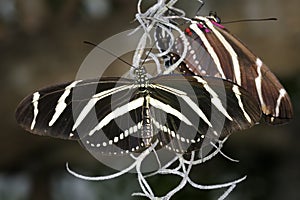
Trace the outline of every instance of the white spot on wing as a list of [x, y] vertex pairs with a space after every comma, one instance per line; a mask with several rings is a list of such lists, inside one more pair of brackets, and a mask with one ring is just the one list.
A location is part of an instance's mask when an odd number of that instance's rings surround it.
[[39, 111], [38, 110], [38, 101], [40, 97], [40, 96], [39, 92], [35, 92], [33, 95], [32, 103], [34, 108], [33, 113], [34, 114], [33, 119], [31, 125], [31, 130], [33, 130], [36, 123], [36, 119]]
[[182, 96], [182, 98], [198, 115], [201, 119], [205, 121], [205, 123], [207, 123], [209, 127], [212, 127], [212, 125], [206, 116], [196, 103], [193, 101], [187, 96]]
[[210, 122], [203, 112], [195, 102], [189, 97], [187, 95], [185, 92], [178, 90], [174, 88], [172, 88], [165, 86], [155, 85], [155, 87], [160, 89], [171, 93], [177, 96], [182, 98], [187, 104], [188, 105], [195, 111], [198, 116], [208, 124], [208, 126], [212, 127], [211, 123]]
[[110, 89], [111, 90], [106, 90], [97, 94], [96, 93], [83, 109], [80, 113], [75, 122], [72, 128], [72, 132], [73, 131], [81, 124], [84, 119], [95, 105], [98, 101], [108, 96], [121, 91], [124, 90], [128, 89], [132, 87], [132, 85], [124, 85], [126, 86], [122, 86]]
[[78, 83], [82, 81], [80, 80], [79, 80], [71, 83], [71, 84], [66, 87], [64, 92], [59, 99], [56, 106], [54, 115], [53, 116], [48, 125], [51, 126], [55, 123], [61, 114], [67, 106], [67, 104], [65, 102], [66, 98], [68, 97], [70, 93], [72, 88], [74, 88], [77, 84]]
[[[110, 113], [100, 121], [96, 127], [89, 132], [89, 136], [93, 135], [95, 132], [101, 129], [105, 126], [111, 121], [116, 118], [123, 115], [128, 112], [142, 106], [144, 101], [144, 98], [142, 97], [139, 98], [134, 100], [122, 106], [117, 108]], [[125, 134], [126, 136], [126, 131]]]
[[278, 96], [275, 112], [275, 117], [278, 117], [279, 115], [279, 110], [281, 102], [283, 98], [287, 93], [286, 93], [285, 89], [281, 88], [283, 89], [280, 89], [279, 94], [279, 98]]
[[245, 111], [244, 106], [242, 102], [241, 98], [240, 94], [241, 95], [240, 91], [237, 85], [234, 85], [232, 88], [233, 92], [234, 92], [236, 97], [238, 101], [239, 106], [241, 109], [245, 117], [250, 124], [252, 121], [247, 112]]
[[261, 60], [258, 58], [257, 57], [256, 63], [257, 67], [257, 71], [258, 75], [255, 79], [256, 88], [260, 102], [262, 110], [265, 111], [266, 106], [265, 105], [262, 93], [262, 74], [261, 69], [263, 64]]
[[114, 143], [116, 143], [120, 140], [119, 139], [118, 137], [114, 137]]
[[227, 118], [232, 121], [233, 120], [226, 110], [222, 104], [222, 103], [218, 96], [213, 89], [209, 86], [207, 82], [200, 77], [198, 76], [194, 76], [195, 80], [196, 78], [198, 82], [203, 84], [204, 87], [208, 93], [212, 96], [211, 101], [221, 113], [223, 113], [226, 117]]
[[192, 126], [192, 124], [182, 113], [177, 110], [173, 108], [169, 105], [165, 104], [164, 103], [160, 101], [150, 97], [151, 96], [146, 96], [148, 102], [149, 100], [150, 105], [167, 113], [171, 114], [187, 124], [187, 125]]

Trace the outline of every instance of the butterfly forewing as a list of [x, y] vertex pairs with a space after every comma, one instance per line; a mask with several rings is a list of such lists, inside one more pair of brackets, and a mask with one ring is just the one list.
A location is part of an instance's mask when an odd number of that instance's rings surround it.
[[[90, 101], [95, 93], [106, 91], [115, 87], [116, 83], [121, 84], [120, 78], [112, 78], [104, 78], [104, 80], [96, 80], [76, 81], [68, 82], [44, 88], [26, 97], [18, 106], [16, 110], [16, 121], [26, 130], [35, 134], [42, 135], [51, 136], [66, 139], [79, 139], [76, 129], [72, 131], [74, 124], [74, 119]], [[110, 110], [108, 98], [102, 100], [103, 109]], [[124, 80], [123, 83], [125, 84], [133, 83], [133, 80]], [[76, 92], [74, 96], [74, 88]]]
[[64, 94], [66, 87], [73, 83], [72, 82], [68, 82], [59, 85], [49, 86], [51, 87], [44, 88], [26, 97], [22, 101], [18, 106], [15, 113], [16, 117], [17, 123], [26, 130], [35, 134], [42, 135], [51, 136], [66, 139], [77, 139], [79, 138], [77, 134], [72, 135], [70, 138], [71, 128], [73, 124], [71, 101], [71, 97], [66, 97], [65, 101], [67, 102], [67, 105], [60, 117], [60, 119], [53, 125], [49, 127], [49, 123], [54, 115], [56, 106], [57, 106], [59, 98]]

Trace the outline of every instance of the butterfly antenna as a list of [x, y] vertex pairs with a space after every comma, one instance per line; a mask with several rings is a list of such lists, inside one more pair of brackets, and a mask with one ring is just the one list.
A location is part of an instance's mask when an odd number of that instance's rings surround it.
[[229, 24], [233, 23], [248, 22], [252, 22], [267, 21], [275, 21], [279, 19], [273, 17], [272, 18], [268, 18], [254, 19], [248, 19], [236, 20], [224, 22], [221, 23], [223, 24]]
[[157, 42], [154, 42], [150, 49], [147, 53], [145, 58], [141, 64], [141, 66], [143, 66], [150, 55], [150, 54], [156, 43]]
[[204, 5], [206, 3], [202, 0], [198, 0], [198, 1], [200, 4], [200, 5], [196, 12], [196, 15], [199, 15], [200, 11]]
[[117, 58], [117, 59], [131, 67], [135, 68], [137, 67], [135, 67], [131, 64], [125, 60], [117, 56], [117, 55], [110, 51], [104, 48], [93, 43], [88, 41], [84, 41], [85, 44], [91, 45], [107, 53], [112, 56]]

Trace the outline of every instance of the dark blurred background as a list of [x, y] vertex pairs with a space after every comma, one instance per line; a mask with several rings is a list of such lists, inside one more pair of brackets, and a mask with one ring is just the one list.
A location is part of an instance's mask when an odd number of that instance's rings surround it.
[[[21, 99], [34, 90], [47, 85], [74, 79], [79, 66], [92, 47], [83, 44], [84, 39], [98, 43], [115, 34], [136, 26], [132, 21], [136, 10], [136, 0], [0, 0], [0, 62], [1, 112], [0, 125], [1, 129], [0, 140], [0, 200], [63, 200], [142, 199], [130, 196], [131, 193], [140, 191], [135, 174], [129, 174], [117, 179], [100, 182], [82, 181], [68, 174], [64, 163], [69, 162], [72, 168], [78, 172], [88, 175], [103, 175], [115, 172], [94, 159], [76, 142], [32, 135], [19, 128], [14, 119], [14, 110]], [[228, 199], [261, 200], [300, 199], [300, 151], [299, 144], [300, 138], [299, 129], [300, 69], [300, 23], [299, 0], [282, 1], [278, 0], [230, 0], [224, 1], [208, 0], [201, 12], [204, 16], [210, 11], [216, 11], [223, 21], [271, 17], [278, 17], [278, 21], [250, 22], [227, 24], [228, 28], [251, 48], [271, 69], [280, 79], [290, 94], [294, 105], [295, 119], [288, 125], [276, 127], [260, 125], [240, 133], [233, 134], [223, 150], [235, 159], [239, 159], [240, 163], [233, 163], [220, 156], [205, 164], [193, 169], [192, 176], [196, 182], [204, 184], [222, 183], [248, 175], [246, 181], [240, 183]], [[186, 187], [172, 199], [216, 199], [222, 192], [221, 190], [211, 191], [200, 191], [190, 187]], [[178, 179], [170, 176], [153, 178], [149, 180], [157, 193], [162, 195], [178, 183]], [[197, 3], [193, 0], [179, 0], [181, 6], [192, 18], [196, 11]], [[148, 0], [145, 4], [145, 9], [155, 1]]]

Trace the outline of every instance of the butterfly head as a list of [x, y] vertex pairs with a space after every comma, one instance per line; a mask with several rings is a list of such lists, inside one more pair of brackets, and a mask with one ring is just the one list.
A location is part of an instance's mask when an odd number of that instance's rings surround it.
[[208, 16], [205, 17], [207, 18], [211, 21], [216, 23], [221, 24], [221, 19], [217, 14], [216, 12], [210, 12]]
[[194, 22], [197, 23], [198, 28], [207, 33], [211, 32], [211, 27], [209, 25], [210, 23], [217, 27], [222, 29], [225, 28], [222, 24], [221, 26], [221, 18], [217, 16], [216, 12], [210, 12], [208, 16], [195, 16], [193, 19]]

